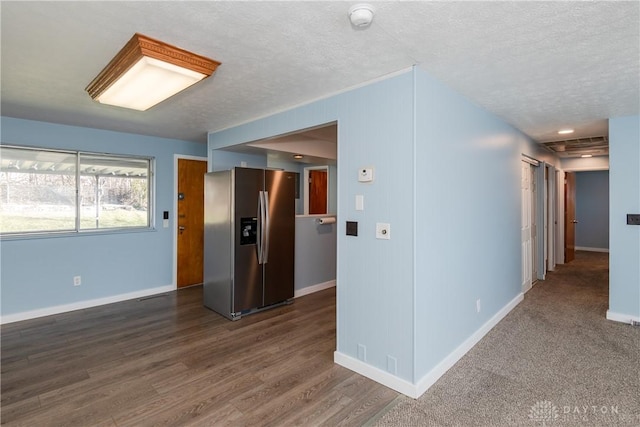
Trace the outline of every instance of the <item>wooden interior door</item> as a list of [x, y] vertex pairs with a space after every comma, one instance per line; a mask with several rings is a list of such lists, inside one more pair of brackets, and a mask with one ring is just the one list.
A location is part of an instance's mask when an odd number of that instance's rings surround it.
[[207, 161], [178, 159], [178, 183], [177, 240], [177, 287], [179, 288], [203, 283], [204, 220], [204, 176], [207, 171]]
[[318, 214], [327, 214], [327, 170], [309, 170], [309, 215]]
[[567, 172], [565, 175], [565, 264], [575, 259], [575, 225], [577, 221], [575, 217], [575, 173], [571, 172]]

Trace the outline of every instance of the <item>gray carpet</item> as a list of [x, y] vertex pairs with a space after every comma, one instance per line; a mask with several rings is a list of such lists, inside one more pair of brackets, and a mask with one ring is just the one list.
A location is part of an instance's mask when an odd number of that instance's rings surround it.
[[367, 424], [371, 426], [586, 426], [640, 426], [640, 328], [606, 320], [605, 316], [608, 305], [608, 253], [577, 252], [575, 261], [559, 267], [525, 295], [525, 299], [417, 401], [404, 396], [399, 397]]

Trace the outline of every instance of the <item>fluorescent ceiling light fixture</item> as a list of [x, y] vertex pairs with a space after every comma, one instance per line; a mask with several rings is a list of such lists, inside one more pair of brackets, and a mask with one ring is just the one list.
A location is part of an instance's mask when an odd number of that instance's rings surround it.
[[88, 86], [86, 90], [93, 99], [101, 103], [127, 108], [144, 111], [213, 74], [221, 63], [137, 33], [131, 39]]
[[594, 156], [591, 154], [584, 154], [580, 156], [583, 158], [590, 158]]
[[563, 129], [558, 131], [558, 134], [570, 134], [574, 132], [574, 130], [572, 129]]

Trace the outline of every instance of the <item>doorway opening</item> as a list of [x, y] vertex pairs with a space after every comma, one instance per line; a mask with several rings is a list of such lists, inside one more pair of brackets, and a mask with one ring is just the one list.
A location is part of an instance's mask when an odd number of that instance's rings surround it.
[[565, 262], [570, 262], [574, 259], [576, 251], [599, 252], [609, 252], [609, 170], [604, 168], [565, 171], [562, 183], [564, 208], [563, 213], [564, 236], [562, 240]]
[[303, 180], [304, 186], [304, 215], [324, 215], [328, 213], [329, 201], [329, 191], [330, 187], [329, 176], [329, 166], [312, 166], [304, 168]]
[[299, 196], [296, 200], [296, 228], [294, 298], [336, 286], [337, 266], [337, 241], [339, 225], [337, 221], [337, 147], [338, 125], [336, 121], [277, 135], [264, 135], [261, 139], [245, 142], [232, 146], [211, 150], [209, 154], [209, 167], [211, 171], [227, 170], [236, 167], [276, 169], [298, 173], [299, 177]]

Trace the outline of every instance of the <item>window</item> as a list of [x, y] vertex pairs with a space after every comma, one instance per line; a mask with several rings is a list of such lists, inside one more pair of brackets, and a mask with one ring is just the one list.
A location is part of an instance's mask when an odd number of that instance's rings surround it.
[[59, 151], [7, 146], [0, 146], [0, 232], [4, 235], [58, 232], [74, 232], [134, 228], [150, 228], [152, 216], [150, 182], [152, 159], [88, 153]]

